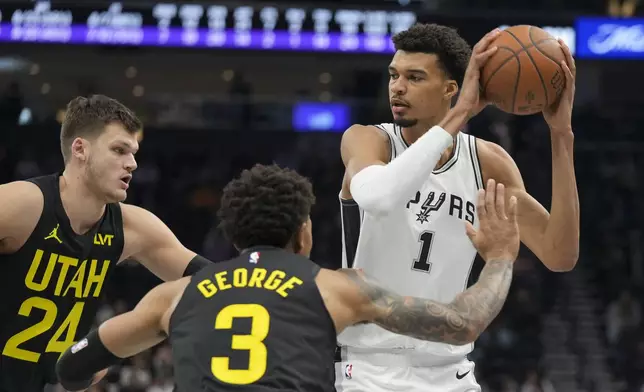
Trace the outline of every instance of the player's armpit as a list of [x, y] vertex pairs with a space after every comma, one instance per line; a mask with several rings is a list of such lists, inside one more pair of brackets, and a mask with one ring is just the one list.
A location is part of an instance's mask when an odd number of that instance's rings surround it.
[[171, 281], [183, 277], [189, 263], [197, 254], [186, 248], [160, 219], [150, 212], [139, 207], [125, 204], [121, 204], [124, 225], [125, 243], [122, 259], [131, 258], [139, 262], [158, 277], [165, 281]]
[[458, 345], [473, 343], [498, 314], [505, 301], [511, 281], [513, 263], [509, 261], [491, 261], [486, 264], [477, 283], [459, 295], [449, 304], [443, 304], [435, 301], [419, 298], [401, 296], [386, 289], [367, 277], [360, 271], [352, 269], [343, 269], [338, 271], [349, 277], [359, 288], [362, 295], [362, 299], [358, 313], [359, 321], [372, 322], [390, 331], [419, 339]]

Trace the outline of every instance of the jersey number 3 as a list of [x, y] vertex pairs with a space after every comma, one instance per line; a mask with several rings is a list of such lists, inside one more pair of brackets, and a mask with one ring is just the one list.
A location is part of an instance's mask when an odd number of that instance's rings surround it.
[[428, 231], [424, 231], [419, 235], [420, 249], [419, 254], [417, 258], [413, 260], [412, 270], [415, 270], [429, 273], [432, 265], [429, 261], [430, 254], [434, 237], [434, 232]]
[[266, 308], [258, 304], [234, 304], [223, 308], [216, 317], [215, 324], [215, 330], [231, 329], [234, 318], [251, 318], [251, 330], [249, 335], [233, 335], [231, 349], [236, 350], [245, 350], [249, 352], [249, 363], [247, 369], [231, 369], [229, 357], [211, 357], [211, 371], [216, 378], [225, 383], [237, 385], [247, 385], [255, 382], [265, 375], [267, 367], [267, 349], [263, 341], [268, 335], [270, 324], [270, 316]]
[[[18, 347], [22, 344], [50, 330], [54, 325], [57, 318], [58, 309], [55, 303], [49, 299], [38, 297], [30, 297], [23, 302], [18, 313], [20, 316], [29, 317], [34, 309], [36, 309], [44, 311], [43, 319], [34, 325], [16, 334], [7, 340], [1, 355], [25, 361], [34, 362], [38, 362], [41, 354], [40, 353], [28, 350]], [[57, 352], [62, 354], [68, 348], [75, 343], [75, 336], [84, 306], [84, 302], [77, 302], [63, 322], [58, 328], [49, 341], [44, 352]], [[64, 336], [64, 340], [60, 339]]]

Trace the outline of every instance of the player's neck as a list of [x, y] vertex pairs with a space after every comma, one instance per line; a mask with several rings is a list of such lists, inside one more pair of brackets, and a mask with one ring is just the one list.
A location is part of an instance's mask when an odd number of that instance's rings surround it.
[[101, 218], [105, 209], [105, 202], [101, 200], [88, 188], [79, 172], [73, 168], [67, 167], [59, 180], [60, 192], [62, 203], [71, 225], [72, 229], [78, 234], [83, 234], [90, 230]]
[[[411, 127], [407, 128], [402, 128], [402, 135], [406, 143], [410, 145], [417, 141], [418, 139], [426, 133], [434, 126], [439, 122], [434, 123], [433, 121], [431, 122], [419, 122], [415, 125]], [[455, 140], [442, 154], [440, 159], [435, 168], [437, 169], [443, 166], [450, 158], [452, 154], [455, 144]]]
[[406, 143], [410, 145], [413, 143], [426, 133], [433, 127], [439, 124], [445, 117], [450, 110], [450, 106], [443, 106], [430, 118], [418, 119], [417, 123], [410, 127], [402, 128], [402, 133]]

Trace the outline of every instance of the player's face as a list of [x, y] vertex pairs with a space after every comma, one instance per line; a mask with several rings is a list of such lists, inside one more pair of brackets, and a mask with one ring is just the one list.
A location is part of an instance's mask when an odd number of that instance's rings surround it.
[[86, 168], [87, 180], [91, 188], [98, 194], [105, 198], [107, 203], [119, 202], [125, 200], [133, 171], [138, 167], [134, 155], [139, 150], [137, 135], [129, 133], [119, 124], [109, 124], [100, 136], [90, 143], [90, 149]]
[[447, 79], [445, 74], [439, 64], [437, 55], [431, 54], [399, 51], [394, 56], [389, 66], [389, 101], [395, 123], [402, 127], [412, 127], [419, 122], [437, 122], [438, 117], [450, 106], [452, 97], [457, 93], [458, 87], [456, 81]]
[[305, 256], [309, 257], [313, 245], [312, 232], [312, 222], [309, 216], [307, 220], [300, 228], [300, 231], [298, 237], [299, 249], [297, 253]]

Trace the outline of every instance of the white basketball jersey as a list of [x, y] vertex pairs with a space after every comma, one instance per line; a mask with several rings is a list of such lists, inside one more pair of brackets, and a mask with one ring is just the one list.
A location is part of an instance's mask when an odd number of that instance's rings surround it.
[[[361, 268], [385, 287], [401, 295], [420, 297], [448, 303], [466, 288], [471, 269], [477, 252], [465, 232], [465, 221], [469, 221], [478, 227], [475, 207], [477, 192], [482, 185], [482, 176], [474, 137], [460, 132], [455, 139], [455, 147], [451, 157], [441, 168], [434, 170], [421, 187], [402, 204], [386, 215], [374, 215], [362, 210], [353, 200], [342, 200], [343, 252], [343, 267]], [[337, 338], [341, 345], [367, 350], [372, 349], [376, 351], [410, 349], [436, 357], [465, 357], [473, 348], [473, 344], [458, 346], [424, 341], [392, 333], [374, 324], [363, 324], [348, 328]], [[408, 146], [402, 136], [401, 128], [392, 124], [381, 124], [376, 126], [388, 135], [391, 145], [391, 160], [396, 159]]]

